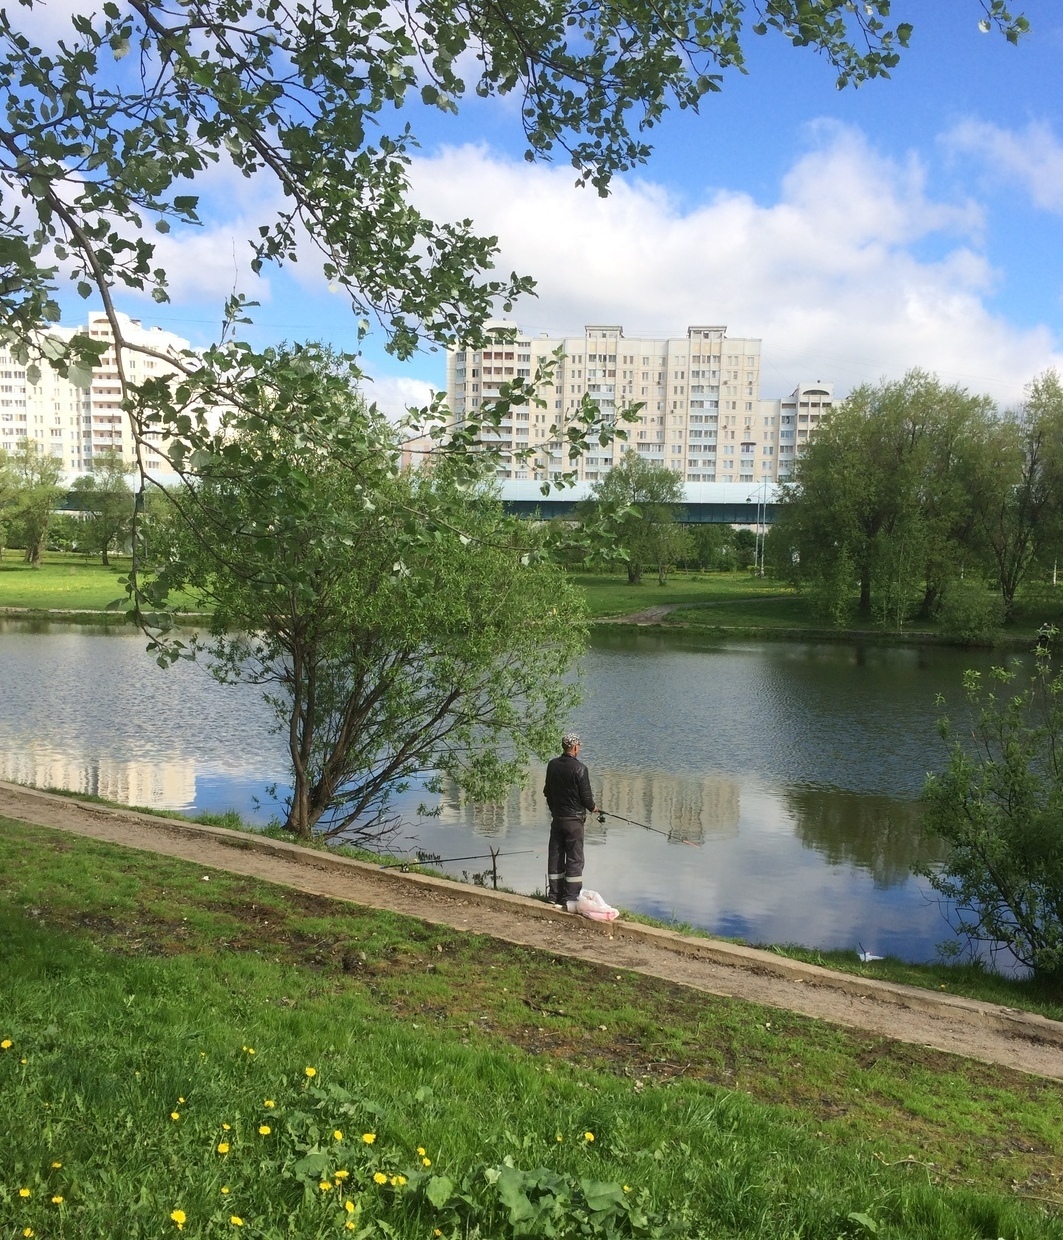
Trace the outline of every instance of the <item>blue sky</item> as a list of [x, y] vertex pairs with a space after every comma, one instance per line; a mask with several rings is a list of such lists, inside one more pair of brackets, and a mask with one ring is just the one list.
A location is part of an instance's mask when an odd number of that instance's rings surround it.
[[[1063, 57], [1063, 14], [1056, 0], [1030, 0], [1022, 6], [1033, 28], [1017, 48], [978, 30], [978, 0], [895, 0], [894, 18], [915, 23], [912, 47], [890, 79], [838, 92], [829, 64], [772, 37], [748, 37], [748, 75], [728, 74], [721, 95], [706, 99], [700, 115], [673, 113], [654, 132], [655, 153], [645, 167], [616, 180], [609, 200], [576, 188], [568, 165], [527, 165], [513, 101], [472, 101], [456, 119], [418, 110], [411, 118], [423, 144], [413, 169], [415, 200], [437, 218], [472, 217], [481, 232], [499, 235], [499, 267], [535, 276], [539, 297], [521, 302], [512, 316], [531, 333], [579, 332], [586, 322], [619, 322], [630, 335], [679, 335], [692, 323], [725, 323], [732, 334], [762, 338], [762, 396], [783, 395], [803, 379], [833, 380], [839, 392], [920, 366], [1007, 405], [1020, 400], [1024, 383], [1049, 366], [1063, 364], [1063, 104], [1057, 80]], [[206, 227], [197, 234], [176, 231], [164, 244], [175, 270], [170, 307], [123, 296], [121, 309], [202, 343], [210, 338], [261, 207], [260, 187], [218, 174], [205, 187]], [[354, 323], [341, 296], [330, 294], [310, 254], [295, 269], [241, 282], [262, 304], [256, 314], [258, 340], [321, 338], [351, 348]], [[365, 366], [381, 405], [393, 409], [444, 383], [444, 359], [429, 353], [401, 367], [372, 336], [365, 346]]]

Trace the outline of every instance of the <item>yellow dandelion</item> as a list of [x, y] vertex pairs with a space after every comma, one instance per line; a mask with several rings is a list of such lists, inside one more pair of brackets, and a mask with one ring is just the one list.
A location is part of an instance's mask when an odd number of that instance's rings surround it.
[[392, 1177], [391, 1182], [392, 1186], [401, 1186], [406, 1184], [408, 1179], [403, 1175], [399, 1174]]
[[333, 1187], [332, 1182], [325, 1180], [319, 1182], [319, 1190], [323, 1192], [327, 1192], [332, 1190]]
[[344, 1207], [347, 1213], [354, 1213], [356, 1209], [355, 1203], [350, 1200], [345, 1200]]
[[54, 1169], [59, 1169], [63, 1165], [61, 1161], [53, 1161], [50, 1166]]
[[378, 1171], [379, 1172], [374, 1173], [373, 1178], [374, 1182], [381, 1185], [387, 1183], [387, 1176]]
[[52, 1204], [58, 1205], [63, 1203], [64, 1198], [60, 1195], [54, 1195], [51, 1199]]
[[187, 1220], [187, 1217], [184, 1211], [179, 1209], [176, 1209], [171, 1212], [170, 1217], [175, 1224], [180, 1231]]
[[315, 1068], [308, 1065], [304, 1070], [305, 1075], [309, 1078], [312, 1078], [316, 1076], [317, 1072]]
[[270, 1099], [265, 1099], [263, 1105], [267, 1108], [274, 1108], [276, 1104], [274, 1100]]
[[228, 1142], [220, 1142], [217, 1146], [217, 1153], [224, 1155], [230, 1151], [230, 1146]]
[[242, 1218], [236, 1215], [232, 1215], [230, 1218], [231, 1225], [238, 1227], [242, 1227], [244, 1224]]
[[19, 1196], [22, 1198], [27, 1198], [31, 1196], [31, 1190], [27, 1187], [23, 1187], [19, 1189]]
[[584, 1133], [584, 1137], [585, 1141], [589, 1142], [593, 1142], [595, 1139], [593, 1132], [588, 1131]]
[[343, 1131], [337, 1129], [332, 1133], [334, 1140], [339, 1141], [343, 1139]]
[[349, 1220], [345, 1224], [345, 1229], [354, 1231], [356, 1224]]
[[376, 1139], [376, 1133], [362, 1133], [362, 1141], [368, 1145], [370, 1145], [374, 1143]]
[[184, 1104], [185, 1102], [185, 1098], [183, 1097], [179, 1097], [178, 1102], [180, 1104]]
[[231, 1131], [231, 1126], [227, 1123], [223, 1123], [221, 1126], [224, 1131]]
[[244, 1045], [241, 1049], [246, 1053], [252, 1056], [256, 1054], [255, 1049], [249, 1046]]
[[557, 1143], [561, 1143], [563, 1140], [563, 1138], [561, 1134], [557, 1134], [555, 1138], [555, 1139]]
[[222, 1186], [220, 1190], [222, 1194], [229, 1194], [230, 1190], [229, 1186]]
[[170, 1113], [170, 1117], [172, 1121], [180, 1121], [180, 1114], [177, 1110]]
[[423, 1158], [426, 1154], [426, 1149], [423, 1147], [417, 1147], [416, 1151], [419, 1156]]
[[23, 1229], [22, 1235], [27, 1238], [34, 1237], [36, 1234], [32, 1228], [27, 1226]]
[[431, 1160], [427, 1157], [422, 1157], [422, 1164], [425, 1168], [431, 1166]]
[[349, 1177], [349, 1171], [345, 1169], [339, 1169], [334, 1174], [334, 1180], [341, 1181]]
[[9, 1049], [13, 1045], [13, 1041], [8, 1038], [0, 1042], [0, 1049]]
[[264, 1124], [260, 1125], [258, 1131], [260, 1135], [266, 1136], [270, 1135], [271, 1131], [271, 1126]]
[[623, 1192], [628, 1193], [632, 1191], [630, 1186], [626, 1185], [622, 1185]]
[[25, 1057], [24, 1057], [20, 1059], [20, 1064], [22, 1065], [26, 1065], [28, 1061]]

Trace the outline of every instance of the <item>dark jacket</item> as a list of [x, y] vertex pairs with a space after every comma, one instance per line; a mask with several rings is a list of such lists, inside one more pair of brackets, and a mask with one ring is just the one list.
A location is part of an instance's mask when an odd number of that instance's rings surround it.
[[595, 807], [588, 768], [572, 754], [564, 753], [550, 760], [547, 766], [544, 793], [553, 818], [585, 818], [586, 813]]

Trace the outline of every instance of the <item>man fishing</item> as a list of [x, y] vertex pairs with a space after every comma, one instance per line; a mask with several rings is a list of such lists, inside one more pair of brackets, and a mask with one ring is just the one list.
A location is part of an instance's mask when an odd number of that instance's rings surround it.
[[581, 890], [584, 859], [584, 827], [586, 814], [598, 812], [592, 791], [588, 768], [578, 759], [581, 743], [578, 734], [570, 733], [562, 737], [562, 753], [548, 762], [543, 792], [552, 816], [548, 853], [548, 901], [573, 913]]

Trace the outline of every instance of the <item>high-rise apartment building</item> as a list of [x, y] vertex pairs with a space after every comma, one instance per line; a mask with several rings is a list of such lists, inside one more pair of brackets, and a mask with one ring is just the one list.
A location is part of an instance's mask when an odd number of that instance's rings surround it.
[[608, 421], [630, 405], [641, 404], [637, 422], [626, 424], [628, 438], [603, 449], [591, 448], [577, 464], [578, 478], [594, 483], [628, 451], [680, 473], [686, 483], [720, 482], [754, 484], [790, 476], [795, 448], [808, 437], [795, 435], [815, 391], [816, 421], [830, 405], [830, 387], [804, 384], [787, 401], [760, 399], [760, 339], [727, 337], [725, 326], [691, 326], [684, 337], [665, 339], [627, 339], [619, 325], [589, 325], [582, 336], [558, 338], [523, 334], [512, 322], [496, 322], [489, 327], [496, 338], [494, 344], [479, 351], [453, 351], [448, 354], [447, 389], [449, 405], [458, 419], [473, 416], [484, 402], [496, 398], [503, 383], [533, 378], [540, 363], [559, 356], [550, 382], [539, 387], [547, 408], [517, 407], [487, 441], [498, 444], [504, 454], [533, 448], [532, 459], [503, 465], [498, 474], [504, 479], [555, 478], [570, 467], [564, 446], [550, 428], [568, 423], [586, 393]]
[[[134, 462], [134, 445], [128, 420], [121, 407], [121, 391], [113, 345], [106, 350], [88, 388], [79, 387], [43, 363], [37, 384], [28, 382], [26, 367], [14, 361], [9, 346], [0, 344], [0, 448], [12, 452], [23, 438], [37, 444], [40, 450], [61, 460], [67, 476], [85, 473], [91, 466], [93, 456], [105, 451], [118, 452], [129, 464]], [[165, 355], [177, 356], [191, 346], [187, 340], [157, 327], [145, 328], [139, 321], [120, 314], [123, 336], [133, 347], [126, 360], [130, 380], [139, 381], [172, 373], [165, 360]], [[91, 313], [83, 326], [49, 328], [46, 334], [68, 340], [77, 334], [112, 343], [113, 337], [109, 321], [103, 313]], [[174, 476], [164, 456], [154, 449], [150, 437], [144, 459], [148, 472], [162, 481]]]

